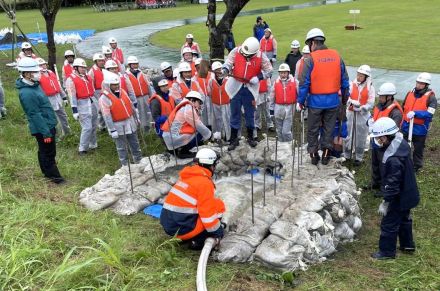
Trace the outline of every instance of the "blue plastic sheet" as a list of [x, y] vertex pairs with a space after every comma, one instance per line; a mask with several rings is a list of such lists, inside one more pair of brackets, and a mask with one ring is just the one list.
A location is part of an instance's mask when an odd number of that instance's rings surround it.
[[148, 206], [143, 210], [144, 214], [149, 215], [155, 218], [160, 218], [160, 216], [163, 206], [160, 204], [153, 204]]

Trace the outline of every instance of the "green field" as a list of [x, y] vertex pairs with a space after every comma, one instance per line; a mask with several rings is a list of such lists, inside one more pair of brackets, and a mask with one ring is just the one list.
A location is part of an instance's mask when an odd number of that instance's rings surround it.
[[[69, 115], [74, 134], [58, 143], [58, 162], [61, 173], [69, 180], [65, 186], [53, 186], [42, 178], [37, 162], [36, 143], [31, 136], [13, 84], [17, 73], [3, 66], [9, 61], [2, 57], [0, 64], [2, 81], [5, 88], [8, 117], [0, 122], [0, 290], [176, 290], [194, 290], [198, 253], [182, 249], [164, 235], [158, 221], [141, 214], [128, 217], [117, 216], [109, 211], [91, 212], [78, 205], [78, 193], [86, 187], [94, 184], [106, 173], [112, 173], [119, 165], [114, 145], [107, 133], [99, 133], [99, 149], [85, 157], [77, 157], [79, 126]], [[438, 183], [440, 176], [439, 152], [440, 148], [440, 119], [435, 119], [426, 148], [426, 167], [417, 177], [423, 200], [414, 212], [414, 226], [417, 251], [413, 256], [399, 254], [397, 260], [382, 262], [371, 261], [369, 254], [377, 249], [380, 217], [375, 213], [380, 201], [372, 197], [372, 193], [364, 192], [361, 197], [364, 226], [355, 242], [343, 246], [327, 262], [310, 267], [307, 272], [296, 272], [292, 284], [289, 277], [255, 265], [209, 263], [207, 274], [209, 290], [273, 290], [288, 289], [297, 284], [297, 290], [440, 290], [440, 229]], [[391, 16], [385, 8], [391, 1], [365, 1], [355, 2], [362, 12], [359, 24], [364, 27], [362, 43], [366, 47], [369, 43], [384, 39], [385, 30], [392, 36], [377, 51], [359, 50], [360, 60], [387, 55], [387, 49], [399, 48], [406, 54], [405, 65], [417, 63], [417, 54], [428, 65], [434, 67], [437, 59], [430, 51], [435, 49], [433, 36], [436, 26], [427, 32], [419, 27], [417, 33], [402, 24], [404, 19], [418, 11], [411, 1], [400, 1]], [[130, 12], [92, 13], [90, 8], [61, 10], [57, 24], [58, 29], [94, 28], [100, 31], [113, 27], [135, 24], [135, 19], [113, 20], [114, 16]], [[342, 4], [326, 7], [264, 15], [275, 31], [282, 27], [281, 15], [292, 13], [290, 18], [297, 17], [296, 13], [310, 14], [309, 22], [316, 18], [323, 23], [332, 23], [343, 16], [342, 23], [350, 22], [346, 12], [355, 4]], [[348, 52], [355, 51], [359, 44], [344, 40], [339, 23], [326, 29], [331, 47], [338, 47], [338, 42], [345, 41], [344, 56], [350, 62]], [[183, 8], [167, 9], [167, 19], [180, 19], [197, 12], [201, 15], [205, 12], [203, 6], [188, 5]], [[425, 15], [412, 22], [413, 26], [434, 21], [437, 2], [432, 0], [431, 9], [424, 9]], [[164, 19], [165, 12], [155, 11], [134, 11], [139, 14], [138, 24], [145, 13], [151, 16], [143, 22]], [[365, 165], [356, 172], [356, 179], [359, 185], [366, 183], [369, 169]], [[309, 26], [298, 29], [288, 24], [290, 35], [302, 38]], [[148, 152], [161, 152], [157, 140], [151, 143]], [[248, 10], [268, 2], [251, 0]], [[246, 32], [251, 30], [254, 17], [250, 17], [245, 26]], [[98, 17], [111, 15], [112, 21], [106, 22]], [[374, 11], [374, 21], [366, 16], [367, 11]], [[288, 1], [271, 1], [271, 5], [284, 4]], [[398, 16], [401, 26], [390, 20]], [[372, 33], [372, 23], [377, 24], [376, 34]], [[395, 41], [399, 35], [406, 35], [402, 41]], [[58, 51], [61, 55], [66, 46], [60, 46]], [[30, 11], [29, 17], [37, 15], [37, 11]], [[236, 32], [237, 39], [246, 35]], [[422, 0], [417, 6], [431, 2]], [[326, 12], [318, 18], [321, 9]], [[406, 45], [414, 42], [409, 50]], [[29, 28], [34, 23], [29, 19]]]

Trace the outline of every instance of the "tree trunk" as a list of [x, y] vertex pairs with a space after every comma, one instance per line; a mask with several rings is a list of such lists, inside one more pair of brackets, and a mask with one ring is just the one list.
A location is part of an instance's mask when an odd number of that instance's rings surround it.
[[45, 15], [44, 18], [45, 18], [47, 35], [48, 41], [46, 45], [48, 50], [48, 65], [49, 69], [54, 70], [54, 66], [56, 63], [56, 47], [54, 37], [54, 33], [55, 15]]

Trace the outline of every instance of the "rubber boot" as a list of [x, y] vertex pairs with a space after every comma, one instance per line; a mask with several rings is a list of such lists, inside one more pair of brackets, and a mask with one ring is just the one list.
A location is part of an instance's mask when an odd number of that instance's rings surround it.
[[329, 163], [330, 159], [330, 154], [332, 152], [328, 149], [324, 149], [323, 152], [322, 161], [320, 162], [324, 165], [327, 165]]
[[228, 146], [228, 150], [231, 151], [235, 149], [239, 144], [238, 135], [238, 129], [232, 128], [231, 126], [231, 132], [230, 145]]
[[310, 153], [311, 161], [311, 162], [313, 165], [317, 165], [320, 159], [319, 153], [317, 152], [313, 153]]
[[250, 146], [254, 148], [255, 147], [259, 144], [258, 143], [254, 138], [253, 133], [254, 133], [254, 129], [249, 127], [247, 128], [247, 132], [248, 138], [247, 136], [247, 141], [249, 145]]

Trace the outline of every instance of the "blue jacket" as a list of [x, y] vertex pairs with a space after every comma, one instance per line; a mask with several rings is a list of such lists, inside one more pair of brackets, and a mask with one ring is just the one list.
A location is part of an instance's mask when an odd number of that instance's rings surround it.
[[393, 205], [399, 205], [401, 210], [407, 210], [415, 207], [418, 205], [420, 198], [412, 160], [411, 159], [411, 151], [409, 145], [404, 139], [402, 134], [398, 132], [390, 145], [385, 150], [382, 162], [380, 166], [381, 168], [382, 181], [381, 190], [385, 201], [390, 202], [394, 202]]
[[263, 37], [264, 35], [264, 30], [267, 28], [269, 28], [269, 25], [265, 22], [264, 21], [261, 25], [255, 24], [253, 29], [254, 33], [254, 37], [258, 39], [259, 42]]
[[[424, 119], [424, 123], [423, 125], [415, 124], [414, 122], [413, 129], [413, 135], [424, 136], [428, 135], [429, 126], [430, 128], [430, 123], [432, 122], [433, 114], [432, 114], [426, 110], [422, 111], [422, 110], [418, 111], [414, 111], [415, 113], [415, 117]], [[428, 107], [430, 107], [436, 109], [437, 105], [437, 100], [434, 94], [432, 94], [429, 99], [428, 102]], [[408, 134], [409, 130], [409, 122], [408, 122], [404, 120], [402, 124], [401, 129], [404, 133]], [[424, 94], [426, 91], [424, 90], [420, 92], [414, 91], [414, 96], [417, 98], [421, 98]], [[405, 100], [402, 107], [404, 107], [406, 99]]]
[[16, 82], [16, 87], [19, 91], [19, 99], [29, 123], [29, 128], [32, 135], [38, 134], [42, 134], [44, 138], [52, 137], [51, 131], [57, 124], [57, 119], [54, 111], [47, 97], [41, 89], [38, 82], [36, 82], [32, 85], [26, 84], [20, 77]]

